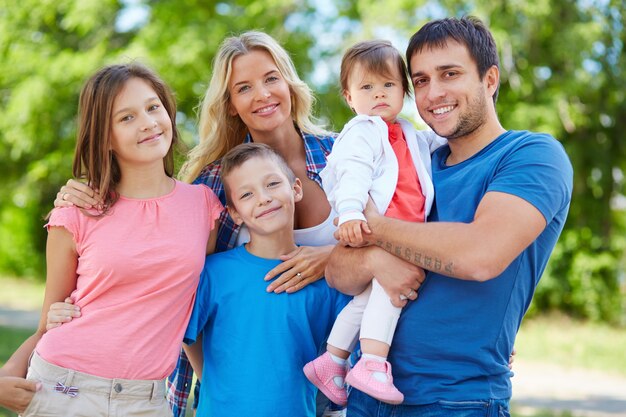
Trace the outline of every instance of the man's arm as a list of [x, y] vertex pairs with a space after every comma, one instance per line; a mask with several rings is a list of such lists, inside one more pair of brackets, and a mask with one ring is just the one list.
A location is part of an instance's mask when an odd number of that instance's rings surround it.
[[346, 294], [353, 295], [360, 294], [375, 276], [396, 307], [402, 307], [407, 303], [407, 299], [413, 300], [417, 298], [417, 292], [425, 276], [423, 269], [400, 259], [375, 246], [360, 248], [353, 248], [337, 245], [331, 254], [326, 269], [326, 279], [329, 285]]
[[477, 209], [474, 220], [470, 223], [437, 222], [427, 223], [412, 223], [380, 216], [369, 202], [365, 213], [372, 231], [369, 240], [379, 247], [396, 256], [422, 268], [448, 276], [467, 280], [484, 281], [497, 277], [530, 244], [536, 239], [546, 226], [546, 220], [537, 208], [520, 197], [500, 192], [489, 192], [484, 196]]

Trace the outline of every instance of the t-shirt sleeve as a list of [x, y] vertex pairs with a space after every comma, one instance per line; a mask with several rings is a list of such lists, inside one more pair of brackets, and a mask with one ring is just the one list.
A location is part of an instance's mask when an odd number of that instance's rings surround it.
[[199, 334], [201, 333], [209, 321], [212, 314], [212, 306], [214, 305], [211, 298], [211, 293], [210, 289], [211, 285], [210, 264], [210, 256], [205, 259], [205, 265], [201, 274], [196, 295], [193, 309], [184, 337], [184, 342], [189, 345], [195, 343]]
[[572, 166], [561, 144], [549, 135], [541, 134], [530, 136], [503, 159], [495, 173], [493, 179], [487, 190], [507, 193], [518, 196], [531, 204], [541, 212], [548, 224], [558, 212], [568, 205], [571, 198], [573, 183], [573, 171]]
[[219, 218], [222, 212], [224, 211], [224, 207], [214, 192], [206, 185], [201, 185], [205, 193], [206, 203], [209, 210], [209, 220], [211, 225], [215, 224], [215, 220]]
[[64, 207], [60, 208], [55, 208], [51, 213], [47, 224], [43, 225], [48, 231], [50, 227], [63, 227], [71, 233], [75, 243], [80, 243], [80, 233], [79, 216], [81, 215], [78, 208], [74, 207]]

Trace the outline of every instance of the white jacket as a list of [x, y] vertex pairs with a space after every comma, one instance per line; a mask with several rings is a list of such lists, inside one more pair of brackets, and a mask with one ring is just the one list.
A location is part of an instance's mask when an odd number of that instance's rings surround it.
[[[397, 159], [389, 141], [387, 124], [378, 116], [358, 115], [347, 123], [333, 145], [332, 151], [328, 158], [327, 165], [320, 173], [324, 190], [330, 203], [339, 215], [339, 224], [356, 219], [365, 220], [363, 213], [369, 194], [381, 214], [385, 213], [390, 203], [396, 188], [399, 168]], [[444, 138], [437, 136], [433, 131], [416, 131], [408, 121], [398, 119], [402, 129], [415, 166], [425, 200], [425, 216], [429, 214], [434, 199], [434, 190], [431, 174], [431, 152], [448, 142]]]

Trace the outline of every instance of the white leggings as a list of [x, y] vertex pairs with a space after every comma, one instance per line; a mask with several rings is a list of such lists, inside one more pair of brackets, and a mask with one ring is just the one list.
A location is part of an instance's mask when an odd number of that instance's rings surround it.
[[389, 297], [375, 278], [370, 285], [361, 293], [357, 295], [345, 306], [337, 317], [328, 339], [328, 344], [337, 348], [347, 351], [352, 352], [356, 343], [360, 331], [360, 338], [373, 339], [391, 345], [401, 308], [393, 306]]

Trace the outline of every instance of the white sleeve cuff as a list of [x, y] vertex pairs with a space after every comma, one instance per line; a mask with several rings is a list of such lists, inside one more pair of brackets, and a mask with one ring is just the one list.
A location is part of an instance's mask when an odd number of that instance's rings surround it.
[[348, 221], [355, 220], [367, 221], [363, 213], [361, 212], [356, 211], [352, 211], [342, 214], [339, 216], [338, 225], [340, 225]]

